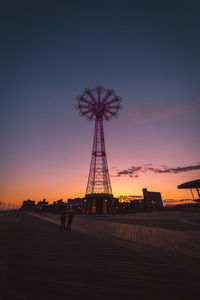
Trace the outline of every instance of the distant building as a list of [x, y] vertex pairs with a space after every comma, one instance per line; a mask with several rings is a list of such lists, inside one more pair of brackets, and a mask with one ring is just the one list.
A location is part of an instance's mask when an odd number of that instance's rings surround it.
[[143, 208], [143, 199], [137, 199], [139, 200], [136, 199], [131, 201], [130, 200], [131, 205], [134, 209], [135, 210], [142, 210]]
[[48, 201], [47, 203], [46, 199], [42, 199], [44, 200], [38, 201], [38, 206], [40, 207], [47, 206], [48, 205]]
[[68, 203], [63, 201], [63, 199], [59, 199], [59, 200], [53, 202], [52, 207], [53, 210], [59, 212], [57, 211], [62, 212], [63, 212], [67, 210], [69, 206]]
[[55, 201], [52, 203], [55, 205], [60, 205], [67, 204], [62, 200], [64, 199], [60, 199]]
[[142, 196], [130, 195], [120, 195], [119, 197], [119, 201], [120, 203], [124, 202], [128, 202], [140, 199], [142, 198]]
[[149, 191], [148, 192], [146, 188], [143, 188], [143, 196], [144, 194], [143, 205], [145, 210], [157, 209], [161, 209], [163, 208], [163, 204], [160, 192], [155, 192]]
[[119, 205], [119, 198], [113, 197], [113, 202], [115, 207]]
[[69, 203], [67, 204], [73, 208], [77, 208], [78, 207], [82, 208], [84, 206], [84, 202], [85, 198], [81, 198], [77, 197], [79, 198], [75, 198], [73, 199], [69, 198], [67, 203]]
[[35, 201], [28, 199], [26, 200], [25, 201], [24, 199], [23, 204], [21, 208], [24, 210], [29, 210], [33, 209], [35, 205]]

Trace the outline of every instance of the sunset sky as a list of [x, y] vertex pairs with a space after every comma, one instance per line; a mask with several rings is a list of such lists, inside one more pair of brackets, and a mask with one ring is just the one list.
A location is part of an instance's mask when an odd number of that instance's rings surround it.
[[80, 117], [75, 107], [77, 97], [85, 87], [92, 88], [98, 85], [116, 89], [116, 94], [122, 97], [123, 109], [118, 117], [104, 123], [106, 148], [113, 195], [141, 195], [144, 187], [153, 191], [160, 191], [163, 199], [173, 199], [177, 200], [191, 198], [189, 190], [178, 190], [176, 185], [200, 178], [200, 83], [200, 2], [179, 0], [153, 1], [146, 0], [136, 1], [95, 1], [17, 0], [1, 1], [1, 53], [0, 58], [1, 92], [1, 188], [0, 201], [13, 204], [20, 204], [27, 198], [37, 201], [46, 198], [50, 203], [61, 198], [65, 200], [70, 197], [83, 197], [85, 193], [92, 149], [94, 123]]

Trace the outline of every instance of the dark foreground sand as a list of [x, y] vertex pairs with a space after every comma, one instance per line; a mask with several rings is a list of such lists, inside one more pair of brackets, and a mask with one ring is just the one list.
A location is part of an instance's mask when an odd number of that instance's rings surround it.
[[8, 214], [0, 217], [1, 249], [0, 255], [1, 285], [1, 299], [17, 300], [82, 299], [194, 299], [200, 299], [200, 224], [198, 225], [199, 216], [183, 214], [172, 216], [165, 214], [138, 214], [134, 216], [110, 217], [75, 217], [73, 227], [70, 233], [61, 232], [58, 226], [58, 216], [44, 215], [49, 221], [24, 213], [19, 224], [14, 223], [14, 214]]

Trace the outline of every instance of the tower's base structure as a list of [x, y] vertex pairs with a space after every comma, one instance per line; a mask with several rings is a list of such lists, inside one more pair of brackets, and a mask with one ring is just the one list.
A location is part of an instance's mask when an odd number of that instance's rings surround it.
[[86, 195], [84, 206], [84, 213], [87, 214], [114, 214], [115, 212], [115, 208], [112, 194], [104, 194], [100, 193], [98, 194], [94, 194]]

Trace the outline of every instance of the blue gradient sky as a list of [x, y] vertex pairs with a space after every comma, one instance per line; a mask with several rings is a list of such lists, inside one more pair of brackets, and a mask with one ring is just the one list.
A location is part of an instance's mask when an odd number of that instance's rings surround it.
[[57, 199], [84, 195], [89, 170], [94, 124], [79, 117], [78, 113], [74, 108], [76, 96], [86, 87], [92, 88], [97, 85], [103, 85], [107, 88], [114, 88], [123, 99], [123, 108], [119, 117], [105, 124], [105, 134], [107, 153], [113, 191], [114, 195], [127, 194], [140, 194], [143, 187], [161, 191], [163, 198], [173, 198], [178, 199], [191, 197], [186, 191], [177, 190], [177, 185], [185, 181], [199, 178], [200, 170], [161, 174], [153, 172], [140, 172], [137, 177], [124, 175], [116, 178], [117, 172], [145, 164], [151, 164], [155, 168], [160, 168], [164, 165], [171, 168], [200, 165], [199, 149], [200, 77], [200, 1], [126, 1], [24, 1], [2, 1], [1, 6], [1, 90], [1, 176], [1, 200], [11, 203], [17, 203], [27, 198], [38, 200], [45, 197], [51, 202]]

